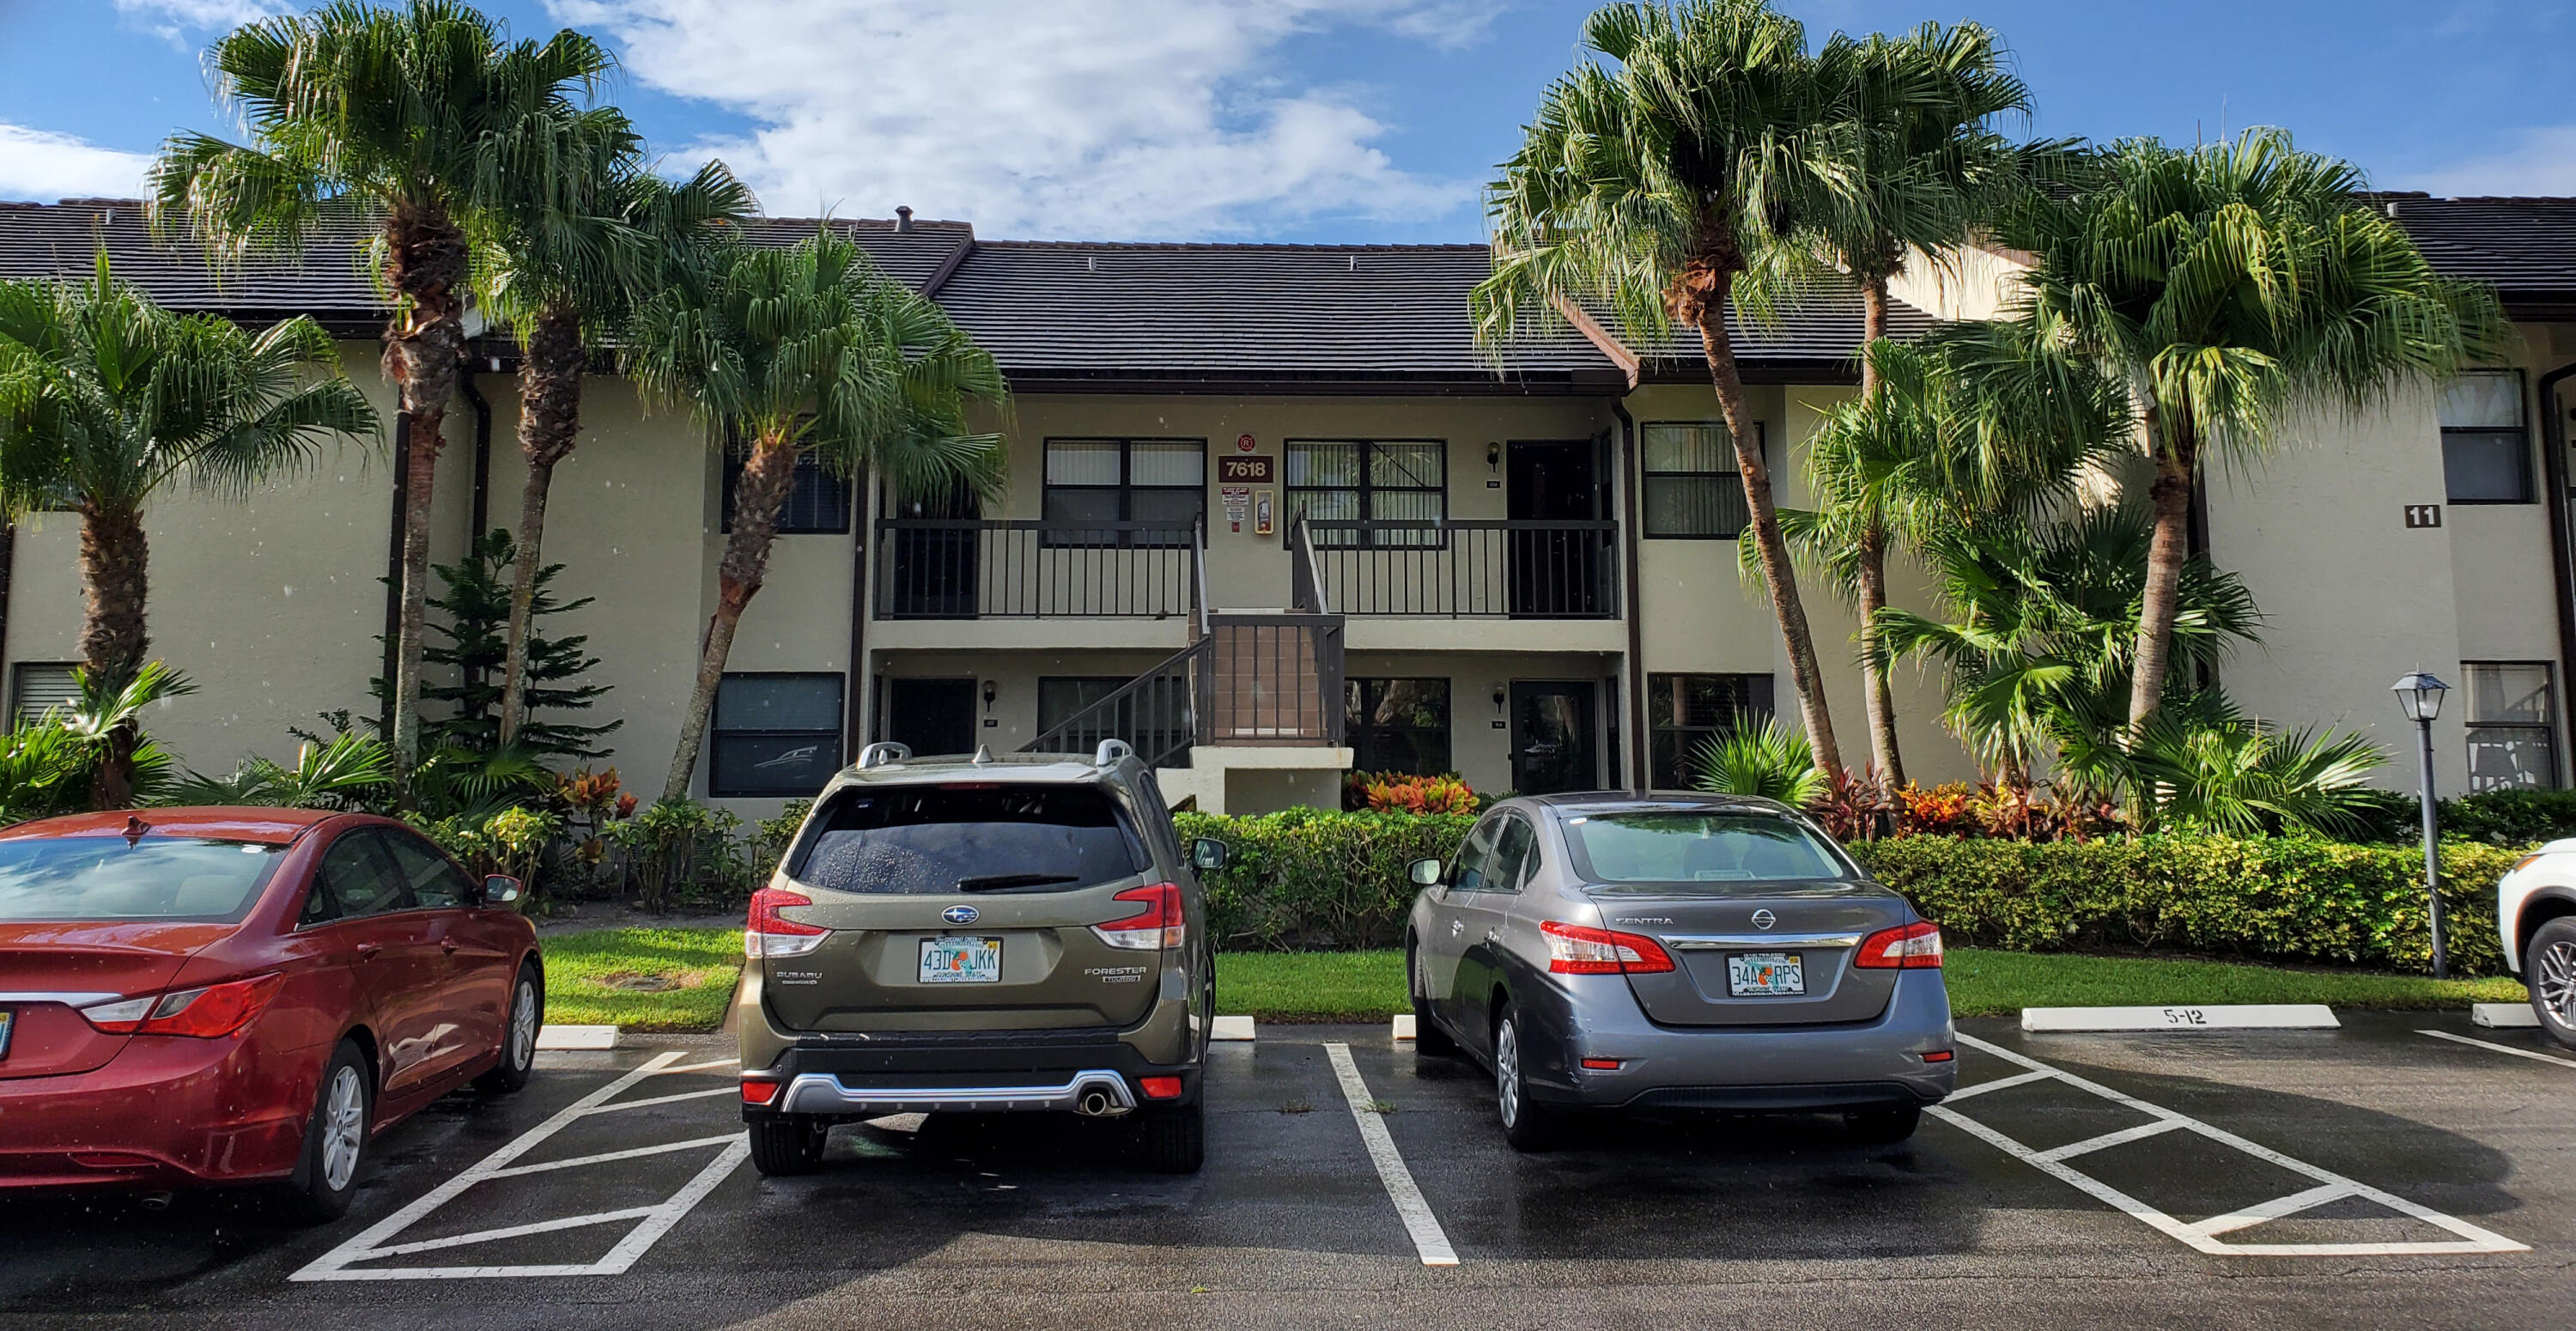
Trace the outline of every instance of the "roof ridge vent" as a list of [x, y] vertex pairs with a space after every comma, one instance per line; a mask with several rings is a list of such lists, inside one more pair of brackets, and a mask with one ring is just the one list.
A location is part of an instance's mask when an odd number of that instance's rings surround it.
[[899, 233], [910, 233], [913, 229], [913, 209], [907, 205], [898, 205], [895, 210], [896, 216], [895, 231]]

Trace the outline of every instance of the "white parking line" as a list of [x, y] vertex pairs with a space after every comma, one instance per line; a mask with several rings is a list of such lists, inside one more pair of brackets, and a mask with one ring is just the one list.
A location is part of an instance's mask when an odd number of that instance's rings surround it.
[[[2047, 1151], [2036, 1150], [1944, 1104], [1927, 1112], [2199, 1251], [2217, 1255], [2296, 1256], [2360, 1256], [2518, 1252], [2529, 1246], [2373, 1187], [2295, 1159], [2214, 1126], [2088, 1080], [1961, 1032], [1956, 1041], [2025, 1068], [2030, 1072], [1965, 1088], [1951, 1099], [2004, 1086], [2053, 1079], [2149, 1116], [2154, 1123]], [[2315, 1180], [2319, 1186], [2195, 1223], [2184, 1222], [2064, 1163], [2066, 1157], [2177, 1129], [2186, 1130], [2293, 1173]], [[2460, 1236], [2459, 1241], [2330, 1244], [2322, 1243], [2232, 1244], [2215, 1237], [2344, 1198], [2360, 1198]]]
[[[732, 1067], [731, 1060], [678, 1065], [683, 1051], [668, 1051], [583, 1097], [497, 1151], [294, 1273], [289, 1279], [300, 1282], [615, 1275], [625, 1271], [749, 1156], [748, 1141], [741, 1132], [523, 1166], [512, 1163], [563, 1129], [588, 1116], [628, 1108], [734, 1093], [733, 1087], [613, 1103], [615, 1096], [656, 1076]], [[480, 1182], [711, 1146], [724, 1148], [679, 1191], [658, 1205], [599, 1212], [399, 1244], [386, 1243]], [[358, 1262], [629, 1220], [641, 1220], [601, 1259], [592, 1263], [389, 1268], [356, 1267]]]
[[1396, 1147], [1380, 1113], [1372, 1107], [1376, 1101], [1357, 1069], [1347, 1043], [1328, 1043], [1324, 1045], [1370, 1157], [1425, 1266], [1456, 1266], [1459, 1260]]
[[2576, 1068], [2576, 1060], [2512, 1047], [2436, 1030], [2418, 1029], [2417, 1034], [2537, 1061], [2547, 1062]]

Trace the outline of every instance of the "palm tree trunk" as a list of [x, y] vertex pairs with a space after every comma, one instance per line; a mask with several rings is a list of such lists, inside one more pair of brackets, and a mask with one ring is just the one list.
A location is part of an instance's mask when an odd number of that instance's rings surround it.
[[707, 631], [700, 664], [662, 797], [667, 802], [687, 797], [715, 698], [741, 615], [761, 586], [780, 513], [793, 487], [797, 451], [781, 439], [763, 438], [754, 446], [737, 485], [726, 548], [719, 567], [719, 599]]
[[1742, 380], [1722, 317], [1723, 298], [1700, 302], [1695, 313], [1720, 407], [1732, 438], [1765, 581], [1788, 653], [1799, 708], [1818, 770], [1830, 776], [1840, 773], [1841, 765], [1809, 625], [1799, 594], [1785, 539], [1780, 526], [1769, 473], [1759, 448], [1756, 427], [1744, 398]]
[[516, 739], [523, 720], [530, 619], [541, 557], [542, 532], [553, 468], [576, 446], [585, 355], [578, 320], [562, 311], [549, 311], [539, 317], [525, 345], [520, 376], [519, 440], [527, 467], [515, 544], [514, 582], [507, 624], [507, 642], [499, 723], [499, 744], [506, 747]]
[[[1888, 672], [1877, 658], [1875, 613], [1885, 606], [1888, 533], [1883, 522], [1873, 518], [1867, 525], [1859, 542], [1858, 593], [1859, 628], [1858, 635], [1874, 768], [1892, 790], [1905, 783]], [[1868, 352], [1885, 335], [1888, 295], [1886, 278], [1875, 277], [1862, 284], [1863, 324], [1863, 354], [1861, 362], [1861, 396], [1864, 402], [1875, 400], [1880, 391], [1879, 376]]]
[[[139, 510], [123, 507], [96, 507], [84, 509], [80, 548], [85, 605], [81, 646], [84, 669], [97, 688], [111, 695], [132, 679], [143, 664], [148, 647], [145, 624], [148, 545]], [[136, 723], [129, 717], [107, 734], [104, 754], [92, 777], [91, 800], [95, 809], [127, 808], [133, 797], [133, 757], [139, 739]]]
[[457, 388], [463, 343], [461, 287], [469, 271], [466, 237], [442, 214], [397, 213], [385, 220], [387, 285], [408, 304], [394, 313], [384, 332], [383, 370], [397, 386], [400, 403], [409, 420], [409, 463], [404, 481], [404, 514], [393, 704], [395, 785], [397, 802], [409, 807], [411, 775], [419, 760], [423, 638], [430, 566], [430, 530], [437, 459], [443, 444], [443, 419]]
[[2165, 424], [2152, 407], [2147, 414], [2147, 426], [2156, 461], [2156, 476], [2149, 489], [2153, 511], [2153, 528], [2135, 647], [2128, 730], [2133, 739], [2158, 710], [2170, 663], [2171, 629], [2176, 616], [2179, 582], [2188, 554], [2188, 523], [2196, 461], [2196, 442], [2187, 416]]

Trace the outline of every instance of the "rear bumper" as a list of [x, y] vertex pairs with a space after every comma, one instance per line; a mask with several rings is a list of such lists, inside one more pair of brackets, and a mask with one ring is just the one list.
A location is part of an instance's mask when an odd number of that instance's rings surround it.
[[[783, 1087], [770, 1106], [744, 1105], [747, 1121], [781, 1113], [866, 1117], [912, 1112], [1035, 1112], [1076, 1110], [1095, 1089], [1107, 1095], [1113, 1109], [1131, 1109], [1151, 1103], [1191, 1103], [1200, 1095], [1200, 1070], [1197, 1065], [1155, 1063], [1113, 1032], [1046, 1035], [1035, 1033], [877, 1035], [870, 1037], [809, 1037], [784, 1052], [766, 1069], [746, 1069], [745, 1080], [777, 1080]], [[1183, 1091], [1177, 1099], [1150, 1100], [1140, 1083], [1145, 1077], [1179, 1077]]]
[[[1562, 1059], [1533, 1060], [1529, 1072], [1538, 1099], [1587, 1107], [1758, 1112], [1822, 1110], [1933, 1104], [1956, 1088], [1956, 1061], [1926, 1062], [1923, 1055], [1954, 1052], [1953, 1027], [1941, 975], [1936, 971], [1902, 971], [1886, 1009], [1871, 1022], [1790, 1028], [1683, 1028], [1656, 1025], [1624, 990], [1602, 986], [1564, 1004], [1552, 1026], [1561, 1033]], [[1584, 1069], [1583, 1059], [1617, 1059], [1618, 1070]]]
[[136, 1037], [105, 1065], [86, 1073], [0, 1081], [0, 1189], [76, 1187], [144, 1183], [223, 1183], [286, 1176], [297, 1164], [321, 1061], [266, 1049], [253, 1034], [211, 1041], [176, 1037]]

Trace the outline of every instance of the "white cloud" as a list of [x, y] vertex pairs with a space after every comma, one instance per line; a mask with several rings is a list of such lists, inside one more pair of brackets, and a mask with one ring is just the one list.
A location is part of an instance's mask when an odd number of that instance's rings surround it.
[[753, 132], [679, 146], [682, 158], [723, 157], [758, 190], [771, 212], [884, 216], [906, 203], [925, 216], [970, 220], [987, 236], [1170, 238], [1251, 233], [1283, 221], [1326, 214], [1414, 220], [1443, 217], [1474, 199], [1471, 182], [1429, 179], [1400, 169], [1373, 143], [1387, 131], [1344, 87], [1300, 84], [1284, 67], [1290, 38], [1342, 26], [1371, 26], [1382, 39], [1459, 46], [1482, 36], [1496, 6], [1441, 0], [1002, 0], [940, 5], [907, 0], [547, 0], [559, 19], [597, 29], [620, 41], [628, 74], [653, 88], [718, 104], [755, 123]]
[[284, 6], [269, 0], [114, 0], [117, 13], [172, 41], [182, 41], [214, 31], [226, 30], [287, 11]]
[[73, 197], [135, 197], [141, 192], [152, 155], [101, 148], [72, 136], [0, 122], [0, 198], [46, 202]]
[[2414, 172], [2395, 184], [2442, 196], [2576, 196], [2576, 124], [2515, 130], [2512, 142], [2500, 151], [2455, 161], [2433, 170]]

